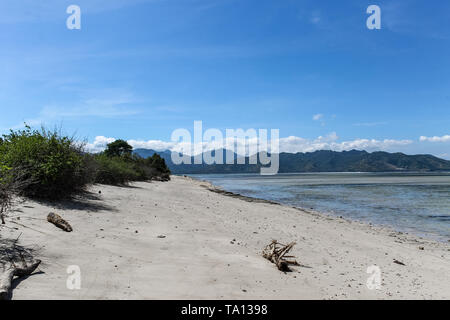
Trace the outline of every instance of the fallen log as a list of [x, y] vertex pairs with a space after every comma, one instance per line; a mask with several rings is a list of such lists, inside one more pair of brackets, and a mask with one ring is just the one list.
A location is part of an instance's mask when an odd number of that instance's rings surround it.
[[71, 232], [73, 230], [70, 224], [57, 214], [52, 212], [47, 216], [47, 221], [53, 224], [59, 228], [67, 232]]
[[280, 271], [286, 272], [291, 271], [288, 265], [293, 265], [297, 266], [301, 265], [295, 260], [287, 260], [295, 258], [294, 256], [288, 256], [287, 254], [293, 247], [297, 243], [293, 242], [286, 245], [277, 242], [277, 240], [272, 240], [272, 242], [264, 248], [263, 253], [262, 252], [263, 257], [274, 263]]
[[15, 276], [19, 277], [23, 277], [32, 274], [42, 261], [40, 260], [34, 260], [29, 264], [22, 262], [17, 264], [12, 262], [8, 262], [3, 264], [3, 272], [0, 277], [0, 300], [5, 300], [10, 298], [12, 282]]

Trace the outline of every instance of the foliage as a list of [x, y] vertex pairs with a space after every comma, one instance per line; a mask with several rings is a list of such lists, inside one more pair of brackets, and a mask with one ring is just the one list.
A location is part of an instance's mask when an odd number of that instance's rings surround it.
[[40, 130], [33, 130], [28, 126], [23, 130], [15, 131], [11, 130], [9, 134], [3, 136], [0, 142], [0, 166], [3, 171], [10, 169], [12, 174], [11, 179], [17, 182], [24, 181], [33, 181], [26, 185], [21, 191], [23, 195], [31, 197], [46, 198], [60, 198], [71, 195], [83, 189], [91, 180], [85, 161], [83, 150], [83, 146], [76, 143], [72, 138], [62, 135], [56, 131], [49, 131], [43, 128]]
[[95, 179], [95, 183], [118, 185], [126, 184], [132, 181], [143, 181], [155, 179], [169, 180], [170, 171], [167, 167], [164, 160], [158, 155], [154, 155], [146, 159], [140, 157], [132, 154], [133, 149], [125, 140], [117, 140], [107, 145], [106, 151], [95, 156], [95, 161], [98, 167]]
[[159, 154], [155, 153], [154, 152], [153, 156], [146, 159], [148, 165], [156, 170], [160, 173], [169, 173], [170, 175], [170, 171], [167, 166], [165, 161]]
[[135, 168], [134, 164], [128, 159], [124, 157], [109, 157], [105, 152], [94, 157], [98, 165], [98, 169], [96, 174], [95, 183], [116, 185], [125, 184], [131, 181], [141, 180], [141, 175]]
[[15, 204], [15, 195], [23, 193], [21, 192], [32, 183], [32, 180], [28, 178], [28, 179], [21, 176], [24, 172], [19, 169], [19, 173], [14, 172], [18, 170], [16, 170], [0, 164], [0, 219], [2, 224], [6, 224], [4, 219], [7, 214]]
[[106, 152], [94, 156], [99, 167], [97, 173], [95, 181], [96, 183], [117, 185], [126, 184], [132, 181], [143, 181], [155, 179], [162, 180], [169, 180], [170, 171], [165, 164], [165, 161], [158, 156], [145, 159], [135, 155], [127, 155], [110, 157]]
[[126, 141], [119, 139], [107, 145], [107, 147], [105, 151], [104, 152], [105, 155], [109, 157], [127, 157], [131, 156], [133, 148]]
[[23, 130], [11, 131], [0, 139], [0, 213], [5, 211], [10, 207], [13, 194], [19, 194], [27, 197], [53, 199], [60, 199], [69, 197], [83, 190], [91, 183], [98, 183], [118, 185], [126, 184], [132, 181], [143, 181], [155, 179], [168, 180], [170, 173], [163, 159], [156, 155], [146, 160], [132, 153], [132, 148], [125, 140], [118, 140], [108, 145], [105, 152], [95, 155], [84, 152], [84, 145], [76, 142], [73, 138], [63, 135], [56, 131], [50, 131], [43, 128], [39, 130], [34, 130], [27, 126]]

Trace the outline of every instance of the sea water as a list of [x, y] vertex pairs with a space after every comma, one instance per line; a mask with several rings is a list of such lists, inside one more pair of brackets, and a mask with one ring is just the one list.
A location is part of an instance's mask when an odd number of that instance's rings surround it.
[[399, 231], [406, 232], [446, 242], [450, 240], [450, 173], [320, 173], [280, 174], [273, 176], [262, 176], [258, 174], [224, 174], [190, 175], [195, 178], [208, 181], [229, 191], [247, 196], [270, 200], [301, 208], [313, 209], [324, 213], [385, 226], [389, 226]]

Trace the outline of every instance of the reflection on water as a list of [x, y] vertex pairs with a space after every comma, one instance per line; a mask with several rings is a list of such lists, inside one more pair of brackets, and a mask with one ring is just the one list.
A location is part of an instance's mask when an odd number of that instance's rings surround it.
[[445, 241], [450, 240], [450, 173], [307, 173], [303, 174], [282, 174], [274, 176], [263, 176], [255, 174], [201, 175], [191, 175], [198, 179], [206, 180], [229, 191], [245, 195], [274, 201], [298, 207], [308, 208], [357, 220], [392, 226], [398, 230]]

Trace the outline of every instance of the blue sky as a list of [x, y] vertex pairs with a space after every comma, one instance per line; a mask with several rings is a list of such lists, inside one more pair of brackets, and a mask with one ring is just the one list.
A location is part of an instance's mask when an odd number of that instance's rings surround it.
[[[166, 147], [173, 130], [180, 128], [192, 129], [194, 120], [202, 120], [205, 128], [254, 128], [279, 129], [286, 151], [311, 151], [318, 148], [384, 150], [411, 153], [430, 153], [450, 160], [450, 1], [400, 0], [381, 1], [225, 0], [2, 0], [0, 4], [0, 103], [1, 109], [0, 130], [5, 132], [10, 128], [19, 128], [24, 121], [32, 125], [62, 126], [64, 131], [89, 141], [91, 147], [98, 147], [113, 138], [131, 139], [136, 147]], [[71, 4], [79, 5], [82, 12], [82, 30], [68, 30], [66, 8]], [[372, 4], [380, 5], [382, 30], [368, 30], [366, 8]]]

